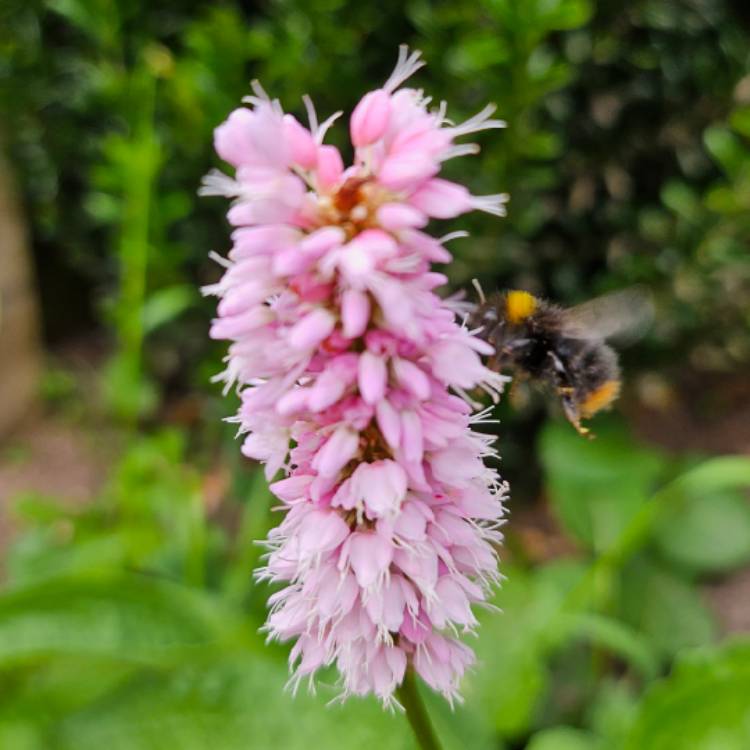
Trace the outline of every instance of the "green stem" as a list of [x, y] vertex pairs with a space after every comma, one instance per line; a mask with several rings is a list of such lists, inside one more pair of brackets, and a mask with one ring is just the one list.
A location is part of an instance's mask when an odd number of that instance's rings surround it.
[[397, 692], [398, 697], [404, 708], [406, 714], [419, 746], [423, 750], [441, 750], [441, 747], [432, 727], [427, 712], [419, 695], [416, 680], [411, 670], [407, 670], [402, 683]]

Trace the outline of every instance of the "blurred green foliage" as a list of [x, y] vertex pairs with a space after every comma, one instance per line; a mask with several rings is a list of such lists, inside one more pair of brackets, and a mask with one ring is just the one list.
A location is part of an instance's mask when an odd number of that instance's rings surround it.
[[[244, 518], [230, 527], [206, 516], [204, 492], [175, 432], [166, 431], [136, 442], [123, 456], [96, 505], [64, 511], [57, 502], [34, 496], [21, 498], [17, 507], [27, 529], [14, 544], [8, 562], [8, 585], [0, 597], [0, 746], [31, 750], [111, 746], [125, 750], [161, 749], [166, 735], [179, 748], [307, 747], [310, 736], [334, 749], [376, 744], [383, 748], [413, 748], [404, 717], [382, 712], [373, 700], [352, 700], [344, 707], [325, 706], [336, 696], [332, 673], [313, 697], [303, 690], [294, 698], [283, 691], [285, 648], [265, 646], [257, 630], [263, 622], [267, 587], [252, 585], [247, 551], [275, 519], [261, 473], [253, 477], [241, 507]], [[422, 691], [446, 748], [619, 749], [642, 748], [745, 748], [750, 717], [748, 642], [715, 644], [716, 626], [697, 585], [715, 570], [716, 560], [695, 555], [690, 531], [695, 518], [679, 513], [685, 503], [710, 504], [750, 485], [750, 458], [715, 458], [685, 467], [634, 445], [615, 424], [601, 434], [594, 452], [570, 430], [551, 425], [543, 435], [542, 453], [552, 509], [561, 519], [606, 514], [611, 503], [621, 502], [617, 526], [572, 527], [570, 533], [581, 545], [567, 556], [534, 566], [517, 560], [503, 567], [507, 579], [493, 602], [503, 613], [485, 612], [477, 643], [478, 666], [465, 682], [465, 703], [448, 712], [441, 698]], [[720, 560], [723, 571], [750, 563], [750, 540], [738, 534], [730, 555]], [[630, 474], [629, 455], [647, 468], [634, 483], [614, 480]], [[664, 548], [664, 524], [676, 531], [670, 547]], [[667, 678], [663, 675], [675, 657], [679, 664]]]
[[[489, 0], [348, 2], [344, 0], [294, 0], [150, 3], [145, 0], [5, 0], [0, 9], [0, 94], [3, 141], [16, 167], [32, 234], [48, 339], [57, 342], [96, 322], [108, 334], [110, 358], [99, 379], [106, 412], [124, 449], [96, 503], [71, 512], [55, 499], [26, 494], [16, 505], [22, 528], [6, 561], [7, 584], [0, 597], [0, 747], [18, 750], [195, 748], [308, 747], [311, 738], [330, 747], [413, 748], [406, 721], [365, 700], [327, 707], [337, 691], [325, 683], [317, 696], [284, 694], [286, 649], [263, 645], [260, 635], [268, 589], [251, 580], [261, 550], [253, 544], [274, 522], [264, 478], [237, 468], [242, 460], [219, 418], [232, 410], [206, 393], [221, 354], [206, 340], [211, 308], [196, 290], [218, 275], [206, 252], [227, 250], [227, 231], [220, 203], [195, 198], [201, 177], [213, 163], [211, 131], [239, 103], [253, 77], [297, 115], [308, 92], [321, 113], [351, 109], [361, 94], [386, 79], [402, 41], [423, 50], [429, 65], [416, 79], [459, 120], [494, 100], [509, 128], [481, 137], [482, 156], [449, 164], [448, 174], [480, 193], [511, 192], [509, 217], [461, 219], [473, 238], [456, 245], [450, 280], [459, 287], [477, 275], [486, 287], [515, 285], [571, 303], [603, 290], [640, 282], [654, 290], [659, 310], [653, 334], [633, 354], [628, 372], [662, 365], [706, 371], [745, 368], [750, 358], [750, 53], [750, 13], [737, 0]], [[543, 427], [537, 451], [545, 496], [567, 553], [531, 559], [510, 522], [504, 583], [494, 602], [503, 612], [485, 614], [476, 648], [480, 663], [465, 685], [466, 703], [452, 711], [426, 690], [423, 697], [446, 748], [529, 750], [738, 750], [750, 746], [750, 657], [747, 640], [723, 642], [702, 585], [750, 563], [750, 459], [679, 459], [635, 443], [617, 421], [602, 423], [596, 443], [583, 442], [566, 424]], [[43, 381], [47, 399], [79, 419], [85, 398], [70, 375], [55, 368]], [[164, 426], [177, 395], [200, 391], [200, 430]], [[239, 502], [215, 508], [214, 481]], [[511, 441], [503, 442], [506, 467], [522, 468]]]
[[[8, 115], [3, 134], [18, 168], [34, 235], [51, 335], [69, 332], [92, 299], [114, 327], [120, 346], [106, 382], [113, 408], [126, 420], [155, 409], [160, 388], [193, 385], [207, 352], [204, 333], [209, 310], [193, 290], [217, 274], [206, 258], [208, 249], [226, 250], [227, 238], [219, 201], [196, 201], [196, 186], [212, 162], [211, 133], [257, 78], [291, 111], [301, 114], [301, 95], [309, 92], [322, 113], [351, 108], [360, 95], [387, 76], [400, 41], [422, 49], [429, 64], [416, 80], [461, 119], [494, 100], [509, 129], [482, 137], [482, 156], [449, 164], [449, 172], [480, 193], [510, 191], [512, 200], [506, 221], [480, 216], [460, 221], [473, 232], [473, 240], [457, 244], [450, 277], [460, 286], [476, 275], [489, 287], [519, 285], [570, 303], [606, 289], [643, 281], [653, 289], [660, 305], [652, 339], [632, 359], [634, 368], [677, 360], [705, 370], [736, 368], [750, 360], [747, 298], [750, 293], [748, 202], [750, 173], [750, 20], [743, 4], [726, 0], [492, 0], [430, 3], [425, 0], [357, 4], [338, 0], [275, 0], [261, 7], [226, 1], [218, 4], [122, 2], [115, 0], [6, 0], [0, 34], [0, 99]], [[60, 274], [70, 282], [70, 294], [60, 289]]]

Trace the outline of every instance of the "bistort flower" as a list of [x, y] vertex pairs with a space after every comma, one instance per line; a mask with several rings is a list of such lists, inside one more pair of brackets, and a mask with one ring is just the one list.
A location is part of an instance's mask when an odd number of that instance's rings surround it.
[[210, 335], [231, 341], [223, 380], [240, 388], [242, 405], [236, 418], [245, 437], [243, 454], [264, 463], [271, 489], [283, 504], [284, 520], [269, 535], [267, 560], [258, 577], [286, 584], [270, 599], [269, 637], [294, 642], [290, 658], [293, 685], [335, 662], [345, 695], [374, 693], [388, 706], [408, 667], [452, 702], [474, 653], [457, 637], [477, 627], [472, 605], [484, 602], [498, 577], [496, 553], [506, 487], [482, 459], [495, 455], [491, 438], [470, 428], [485, 417], [466, 393], [478, 387], [498, 395], [504, 379], [484, 366], [480, 357], [493, 351], [457, 321], [456, 305], [434, 293], [447, 279], [430, 266], [451, 261], [445, 243], [456, 235], [435, 239], [424, 231], [430, 219], [447, 219], [477, 209], [502, 216], [507, 195], [474, 196], [463, 186], [437, 177], [444, 160], [478, 151], [476, 144], [456, 144], [458, 138], [474, 132], [503, 126], [489, 106], [458, 126], [447, 119], [444, 103], [432, 110], [422, 91], [401, 86], [423, 63], [403, 46], [394, 72], [382, 88], [367, 93], [353, 110], [349, 126], [355, 162], [347, 168], [337, 147], [323, 143], [326, 132], [341, 112], [320, 123], [307, 97], [308, 128], [259, 88], [215, 130], [215, 150], [236, 170], [233, 178], [215, 172], [206, 178], [202, 193], [231, 196], [232, 245], [222, 279], [205, 291], [221, 297]]

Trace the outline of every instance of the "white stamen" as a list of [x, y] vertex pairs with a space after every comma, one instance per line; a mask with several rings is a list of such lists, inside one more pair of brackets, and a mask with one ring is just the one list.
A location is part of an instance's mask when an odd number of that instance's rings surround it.
[[467, 155], [474, 155], [480, 152], [480, 147], [476, 144], [471, 143], [467, 144], [454, 145], [447, 148], [440, 154], [439, 158], [441, 162], [454, 158]]
[[317, 132], [319, 127], [317, 116], [313, 102], [309, 95], [305, 94], [302, 98], [306, 109], [310, 131], [313, 134]]
[[208, 255], [210, 259], [214, 260], [218, 264], [226, 268], [230, 268], [234, 265], [229, 259], [225, 258], [214, 251], [210, 251]]
[[341, 110], [333, 114], [322, 123], [318, 128], [316, 133], [314, 134], [316, 143], [321, 144], [328, 130], [332, 125], [343, 113]]
[[263, 88], [259, 81], [255, 79], [251, 81], [251, 89], [255, 94], [257, 98], [263, 101], [270, 103], [270, 98]]
[[486, 302], [486, 298], [480, 283], [477, 278], [473, 278], [471, 282], [478, 294], [481, 304], [484, 304]]
[[454, 138], [460, 136], [489, 129], [502, 128], [506, 127], [507, 123], [502, 120], [489, 119], [496, 109], [496, 105], [492, 104], [488, 104], [484, 109], [461, 124], [451, 128], [451, 134]]
[[400, 85], [410, 77], [419, 69], [425, 65], [424, 61], [420, 61], [421, 51], [417, 50], [410, 54], [407, 45], [400, 45], [397, 63], [391, 75], [386, 82], [383, 87], [386, 92], [391, 93], [397, 89]]
[[202, 184], [198, 191], [198, 196], [221, 196], [234, 197], [238, 196], [242, 193], [242, 189], [239, 183], [230, 177], [218, 170], [214, 169], [204, 176], [202, 180]]
[[483, 196], [472, 196], [472, 204], [475, 209], [501, 217], [506, 216], [505, 204], [509, 199], [509, 195], [505, 193]]
[[465, 238], [470, 236], [469, 232], [463, 230], [459, 230], [447, 234], [437, 240], [440, 244], [444, 244], [454, 239]]

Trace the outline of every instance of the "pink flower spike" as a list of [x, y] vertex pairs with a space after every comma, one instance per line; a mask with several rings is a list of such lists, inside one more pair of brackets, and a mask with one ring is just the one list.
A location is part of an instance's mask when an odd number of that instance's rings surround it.
[[363, 97], [353, 111], [350, 122], [351, 141], [355, 147], [361, 147], [369, 145], [380, 139], [387, 129], [390, 112], [390, 95], [382, 89], [369, 92]]
[[462, 231], [437, 239], [426, 232], [431, 218], [450, 218], [474, 209], [502, 215], [506, 195], [474, 196], [465, 186], [437, 178], [444, 161], [478, 151], [476, 144], [455, 142], [459, 136], [501, 126], [489, 105], [460, 125], [449, 119], [445, 102], [435, 107], [420, 89], [400, 87], [422, 64], [419, 54], [401, 46], [395, 69], [382, 88], [364, 94], [349, 120], [355, 163], [346, 166], [338, 149], [322, 142], [340, 112], [319, 123], [312, 100], [303, 96], [310, 126], [306, 128], [254, 83], [247, 107], [234, 112], [214, 131], [217, 152], [232, 168], [230, 176], [214, 171], [205, 177], [200, 193], [231, 198], [227, 217], [234, 228], [230, 253], [213, 254], [224, 274], [202, 291], [219, 298], [211, 336], [229, 340], [225, 368], [218, 378], [241, 395], [237, 417], [243, 454], [261, 463], [283, 518], [267, 535], [267, 555], [257, 577], [274, 583], [266, 627], [270, 639], [290, 642], [291, 690], [307, 677], [312, 688], [318, 669], [336, 665], [343, 696], [374, 694], [386, 708], [395, 704], [394, 693], [410, 668], [450, 701], [458, 699], [459, 682], [472, 660], [472, 651], [452, 636], [476, 628], [472, 606], [489, 600], [494, 583], [506, 485], [483, 459], [496, 457], [491, 436], [471, 431], [484, 418], [468, 395], [484, 390], [496, 397], [505, 381], [481, 361], [495, 351], [463, 326], [459, 303], [439, 290], [448, 280], [430, 264], [452, 260], [443, 245]]

